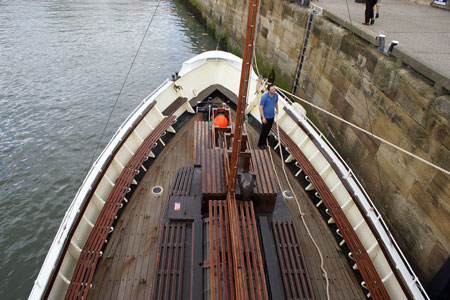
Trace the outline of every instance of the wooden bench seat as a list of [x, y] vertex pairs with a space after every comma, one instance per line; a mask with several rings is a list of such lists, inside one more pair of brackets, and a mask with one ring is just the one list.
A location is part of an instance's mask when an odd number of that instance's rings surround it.
[[203, 198], [208, 200], [211, 199], [222, 199], [226, 196], [227, 190], [226, 185], [226, 181], [223, 165], [223, 149], [205, 149], [201, 158], [202, 174], [202, 190]]
[[286, 147], [297, 163], [307, 176], [325, 205], [328, 209], [347, 244], [348, 247], [353, 254], [353, 257], [373, 299], [389, 299], [389, 296], [369, 256], [353, 228], [339, 204], [318, 172], [295, 143], [282, 128], [278, 128], [282, 144]]
[[240, 231], [241, 245], [241, 249], [233, 249], [231, 244], [230, 227], [228, 208], [226, 201], [211, 200], [209, 203], [209, 238], [211, 290], [216, 293], [210, 299], [236, 299], [235, 295], [235, 291], [232, 261], [233, 251], [240, 251], [239, 255], [242, 259], [242, 263], [240, 267], [244, 272], [246, 281], [238, 283], [244, 288], [246, 296], [250, 299], [268, 299], [268, 288], [265, 277], [264, 264], [259, 238], [255, 214], [252, 202], [240, 202], [237, 206], [238, 219]]
[[272, 212], [274, 207], [277, 194], [277, 188], [273, 171], [270, 158], [267, 151], [256, 149], [258, 150], [250, 150], [251, 156], [251, 171], [256, 175], [255, 179], [254, 196], [252, 199], [254, 202], [256, 212]]
[[98, 261], [101, 255], [101, 251], [106, 241], [107, 237], [113, 230], [112, 226], [126, 194], [129, 192], [132, 181], [137, 174], [143, 163], [148, 157], [151, 150], [155, 147], [157, 142], [170, 127], [175, 119], [175, 115], [163, 119], [144, 141], [127, 164], [115, 182], [112, 189], [82, 250], [69, 286], [64, 299], [86, 299]]
[[196, 121], [194, 124], [194, 152], [193, 156], [194, 165], [200, 166], [202, 162], [203, 152], [207, 149], [212, 149], [212, 143], [211, 132], [210, 127], [208, 122], [204, 121]]
[[187, 105], [189, 105], [187, 109], [189, 112], [194, 113], [193, 109], [187, 101], [188, 99], [184, 97], [179, 97], [166, 108], [162, 113], [164, 116], [170, 116], [174, 114], [179, 108], [186, 104]]

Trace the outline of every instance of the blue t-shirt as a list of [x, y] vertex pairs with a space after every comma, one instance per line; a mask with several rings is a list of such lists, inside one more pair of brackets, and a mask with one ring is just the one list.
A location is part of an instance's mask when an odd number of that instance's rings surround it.
[[274, 118], [275, 114], [275, 105], [278, 101], [278, 95], [276, 92], [273, 97], [270, 97], [269, 92], [266, 92], [262, 97], [260, 102], [260, 106], [263, 106], [264, 115], [266, 119], [269, 119]]

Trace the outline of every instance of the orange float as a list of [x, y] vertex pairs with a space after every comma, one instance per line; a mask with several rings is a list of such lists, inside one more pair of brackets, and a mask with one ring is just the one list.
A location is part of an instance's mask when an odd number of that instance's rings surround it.
[[215, 117], [214, 121], [214, 125], [220, 127], [227, 127], [228, 125], [228, 120], [223, 114], [219, 114], [219, 115]]

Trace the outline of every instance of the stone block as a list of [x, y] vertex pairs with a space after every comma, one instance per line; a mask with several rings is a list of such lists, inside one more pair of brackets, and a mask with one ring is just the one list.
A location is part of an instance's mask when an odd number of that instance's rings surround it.
[[285, 30], [283, 26], [282, 27], [280, 22], [274, 22], [273, 29], [272, 33], [277, 36], [281, 38], [285, 35], [284, 34]]
[[401, 108], [417, 122], [423, 126], [426, 126], [424, 118], [426, 108], [434, 97], [432, 86], [427, 85], [419, 78], [413, 75], [411, 71], [403, 70], [399, 70], [398, 88], [398, 92], [394, 100]]
[[361, 87], [362, 81], [360, 73], [358, 69], [356, 69], [354, 65], [353, 65], [349, 62], [344, 60], [343, 62], [342, 60], [339, 66], [339, 70], [344, 78], [350, 82], [350, 86], [348, 87], [352, 86], [353, 88], [360, 89]]
[[398, 158], [398, 153], [394, 149], [387, 145], [381, 144], [377, 153], [377, 157], [380, 170], [382, 173], [384, 178], [393, 183], [397, 187], [399, 192], [405, 197], [407, 197], [412, 187], [416, 180], [414, 176], [409, 172], [407, 167], [404, 165], [402, 160]]
[[447, 120], [447, 124], [448, 124], [448, 120], [450, 120], [450, 95], [446, 95], [438, 97], [435, 100], [434, 107], [434, 111], [439, 115], [443, 117], [443, 118]]
[[350, 86], [350, 82], [340, 73], [338, 69], [334, 68], [333, 68], [330, 75], [331, 75], [330, 81], [334, 86], [337, 91], [342, 95], [345, 95], [349, 86]]
[[387, 59], [379, 59], [374, 70], [374, 83], [377, 88], [384, 92], [392, 88], [393, 84], [394, 84], [395, 66], [394, 62], [391, 61]]
[[[324, 77], [321, 77], [319, 82], [316, 87], [317, 87], [316, 94], [319, 94], [322, 98], [327, 100], [327, 103], [329, 99], [333, 89], [333, 85]], [[321, 105], [320, 107], [324, 108], [326, 107]]]
[[343, 37], [345, 34], [345, 30], [340, 27], [336, 26], [334, 26], [333, 29], [333, 35], [331, 44], [331, 48], [335, 51], [337, 51], [340, 49]]

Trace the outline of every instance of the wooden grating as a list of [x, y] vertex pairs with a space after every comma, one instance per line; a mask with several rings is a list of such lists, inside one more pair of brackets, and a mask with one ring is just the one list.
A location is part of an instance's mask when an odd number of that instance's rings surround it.
[[324, 181], [304, 154], [282, 128], [278, 128], [281, 142], [295, 159], [308, 177], [326, 206], [329, 210], [335, 222], [346, 242], [348, 247], [352, 253], [353, 257], [373, 299], [390, 299], [385, 287], [369, 256], [343, 211], [335, 198]]
[[192, 166], [184, 166], [180, 168], [179, 168], [176, 174], [173, 182], [169, 192], [169, 196], [189, 196], [190, 194], [192, 180], [194, 173], [194, 167]]
[[202, 191], [204, 198], [209, 199], [218, 199], [226, 197], [226, 186], [224, 174], [223, 163], [223, 149], [205, 149], [202, 155]]
[[184, 97], [179, 97], [162, 112], [164, 116], [170, 116], [178, 110], [188, 99]]
[[183, 273], [184, 256], [186, 223], [173, 223], [163, 222], [161, 226], [159, 237], [159, 244], [156, 262], [155, 278], [154, 279], [152, 295], [151, 299], [182, 299]]
[[277, 253], [280, 266], [284, 290], [287, 299], [315, 299], [310, 279], [307, 272], [305, 258], [299, 242], [298, 234], [295, 225], [293, 221], [276, 221], [272, 223], [273, 233], [276, 245]]
[[210, 257], [211, 291], [212, 296], [211, 299], [235, 299], [234, 280], [231, 253], [231, 245], [230, 230], [227, 206], [225, 201], [215, 200], [211, 200], [209, 203], [209, 225]]
[[266, 198], [275, 198], [277, 194], [277, 189], [274, 174], [272, 168], [271, 161], [267, 151], [261, 150], [250, 150], [253, 169], [252, 171], [256, 174], [256, 178], [255, 187], [254, 191], [257, 196]]
[[156, 143], [171, 125], [176, 117], [172, 116], [163, 119], [160, 123], [149, 135], [144, 141], [124, 168], [116, 181], [112, 190], [106, 201], [88, 238], [81, 252], [69, 286], [64, 299], [86, 299], [92, 282], [94, 273], [103, 247], [106, 241], [107, 237], [113, 230], [112, 226], [119, 210], [122, 206], [122, 202], [126, 194], [129, 192], [132, 181], [138, 172], [142, 164], [147, 158], [149, 153]]
[[202, 160], [203, 152], [207, 149], [212, 149], [211, 142], [211, 133], [209, 123], [205, 121], [195, 121], [194, 124], [194, 165], [202, 165]]
[[[236, 285], [240, 285], [245, 290], [243, 294], [250, 299], [269, 299], [266, 280], [264, 270], [264, 266], [256, 219], [252, 202], [243, 202], [237, 203], [237, 214], [239, 225], [240, 235], [240, 248], [234, 248], [231, 244], [229, 211], [228, 205], [225, 201], [211, 200], [209, 203], [209, 210], [210, 230], [209, 234], [210, 244], [211, 287], [212, 293], [212, 299], [236, 299]], [[241, 261], [235, 266], [243, 272], [243, 282], [236, 282], [236, 276], [233, 276], [234, 270], [232, 263], [233, 257], [240, 257]], [[233, 253], [238, 250], [240, 253]]]

